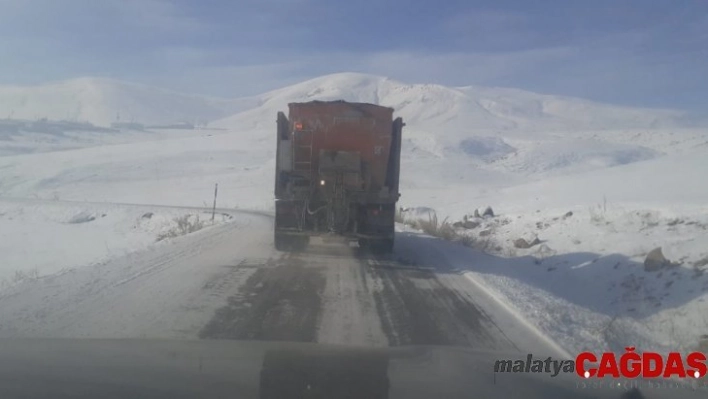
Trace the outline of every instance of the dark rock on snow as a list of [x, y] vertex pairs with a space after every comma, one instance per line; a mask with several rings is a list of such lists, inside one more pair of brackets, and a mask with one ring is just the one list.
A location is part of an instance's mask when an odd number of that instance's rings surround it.
[[541, 243], [541, 241], [536, 237], [533, 241], [529, 243], [529, 242], [522, 238], [520, 238], [514, 241], [514, 246], [517, 248], [523, 249], [527, 249], [532, 247]]
[[668, 259], [666, 259], [662, 252], [661, 247], [658, 247], [649, 252], [646, 257], [644, 263], [644, 267], [645, 271], [652, 272], [657, 271], [672, 264]]

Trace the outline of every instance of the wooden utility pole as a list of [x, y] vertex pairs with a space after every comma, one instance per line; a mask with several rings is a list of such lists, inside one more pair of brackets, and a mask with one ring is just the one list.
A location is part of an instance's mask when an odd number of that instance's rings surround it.
[[216, 183], [215, 186], [214, 197], [212, 213], [212, 225], [213, 223], [215, 218], [215, 214], [216, 202], [218, 190], [218, 183]]

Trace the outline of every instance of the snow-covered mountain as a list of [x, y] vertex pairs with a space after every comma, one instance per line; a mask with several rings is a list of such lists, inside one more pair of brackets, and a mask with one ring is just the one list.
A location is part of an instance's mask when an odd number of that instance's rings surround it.
[[[391, 106], [406, 122], [403, 153], [404, 162], [411, 162], [411, 172], [429, 160], [428, 166], [457, 180], [466, 178], [466, 168], [479, 167], [493, 173], [500, 172], [526, 176], [575, 172], [648, 160], [677, 149], [687, 148], [702, 142], [702, 137], [677, 133], [686, 120], [683, 111], [622, 107], [573, 98], [538, 94], [520, 90], [471, 86], [454, 88], [431, 84], [409, 84], [383, 77], [357, 73], [340, 73], [324, 76], [256, 96], [233, 99], [222, 99], [183, 94], [147, 86], [100, 78], [83, 78], [34, 87], [0, 87], [0, 118], [27, 119], [45, 118], [86, 121], [105, 126], [117, 120], [150, 124], [209, 122], [209, 126], [242, 132], [238, 139], [265, 154], [271, 154], [275, 114], [286, 110], [289, 102], [340, 99]], [[33, 151], [16, 141], [0, 153], [18, 153]], [[82, 147], [81, 142], [70, 146]], [[437, 177], [429, 183], [437, 184]]]
[[285, 110], [288, 102], [340, 99], [381, 104], [395, 108], [398, 115], [403, 116], [411, 128], [417, 129], [455, 131], [505, 131], [521, 129], [546, 130], [557, 130], [677, 127], [682, 124], [683, 113], [679, 111], [622, 107], [573, 98], [538, 94], [520, 90], [471, 86], [455, 88], [431, 84], [407, 84], [384, 77], [355, 73], [340, 73], [324, 76], [252, 97], [231, 99], [214, 98], [174, 92], [154, 87], [103, 78], [81, 78], [37, 86], [0, 86], [0, 118], [32, 119], [43, 118], [85, 121], [104, 126], [118, 120], [142, 123], [215, 122], [218, 126], [241, 129], [270, 126], [275, 112]]
[[520, 129], [557, 130], [676, 127], [682, 124], [683, 111], [635, 108], [603, 104], [575, 98], [538, 94], [521, 90], [471, 86], [456, 88], [430, 84], [408, 84], [383, 77], [354, 73], [340, 73], [320, 77], [258, 96], [258, 106], [219, 121], [219, 125], [226, 127], [240, 126], [257, 127], [270, 124], [274, 111], [285, 110], [288, 102], [342, 99], [350, 101], [368, 102], [393, 107], [398, 115], [403, 116], [409, 126], [419, 129], [441, 129], [463, 131], [500, 131]]
[[239, 99], [235, 100], [214, 98], [178, 93], [149, 86], [102, 78], [79, 78], [61, 82], [35, 86], [0, 86], [0, 118], [25, 119], [32, 120], [42, 118], [88, 122], [101, 126], [106, 126], [117, 121], [150, 124], [162, 124], [188, 122], [195, 123], [203, 123], [223, 118], [248, 106], [247, 100]]
[[[252, 100], [257, 106], [213, 123], [227, 129], [255, 132], [272, 130], [276, 111], [287, 111], [287, 103], [338, 99], [375, 103], [392, 107], [406, 122], [402, 162], [410, 162], [408, 169], [418, 182], [426, 176], [437, 176], [425, 184], [439, 184], [441, 174], [458, 181], [467, 179], [469, 167], [481, 167], [489, 171], [519, 174], [527, 176], [577, 172], [632, 163], [657, 157], [668, 151], [692, 146], [696, 140], [685, 135], [673, 133], [683, 125], [684, 113], [680, 111], [636, 108], [608, 105], [580, 99], [539, 94], [513, 89], [490, 88], [471, 86], [456, 88], [430, 84], [406, 84], [387, 78], [355, 73], [341, 73], [321, 77], [257, 96]], [[269, 137], [266, 132], [260, 140], [270, 145]], [[437, 173], [418, 173], [418, 168]], [[644, 130], [654, 131], [651, 135], [641, 135]]]
[[[662, 154], [668, 146], [689, 145], [683, 138], [669, 137], [667, 130], [680, 129], [686, 117], [682, 111], [625, 107], [598, 103], [582, 99], [538, 94], [520, 90], [470, 86], [457, 88], [431, 84], [407, 84], [388, 78], [356, 73], [340, 73], [321, 77], [253, 97], [250, 103], [259, 105], [217, 121], [213, 125], [234, 130], [249, 131], [272, 130], [276, 111], [287, 111], [287, 103], [339, 99], [378, 104], [393, 107], [396, 115], [402, 116], [406, 124], [403, 153], [404, 161], [411, 160], [413, 170], [427, 158], [435, 163], [426, 167], [440, 167], [439, 160], [444, 159], [446, 164], [440, 173], [464, 174], [466, 168], [483, 165], [487, 169], [505, 172], [511, 171], [525, 175], [574, 172], [619, 165], [650, 159]], [[664, 133], [635, 139], [637, 129], [660, 130]], [[260, 139], [269, 144], [268, 135]], [[452, 176], [457, 180], [465, 176]]]

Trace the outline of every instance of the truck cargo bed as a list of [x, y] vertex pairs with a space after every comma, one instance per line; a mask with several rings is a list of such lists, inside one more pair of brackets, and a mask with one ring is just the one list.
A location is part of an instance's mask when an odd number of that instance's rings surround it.
[[395, 205], [400, 196], [399, 189], [401, 134], [404, 125], [401, 118], [393, 119], [393, 109], [373, 104], [338, 101], [315, 101], [304, 103], [290, 103], [288, 117], [282, 112], [278, 113], [278, 120], [275, 187], [276, 209], [276, 247], [278, 238], [327, 234], [335, 234], [367, 241], [374, 240], [390, 241], [392, 248]]

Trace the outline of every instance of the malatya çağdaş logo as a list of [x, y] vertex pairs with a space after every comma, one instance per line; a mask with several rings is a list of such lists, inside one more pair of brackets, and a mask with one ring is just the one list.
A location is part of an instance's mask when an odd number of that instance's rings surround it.
[[705, 377], [708, 371], [706, 354], [701, 352], [694, 352], [687, 354], [672, 352], [665, 356], [655, 352], [636, 352], [634, 347], [627, 347], [624, 354], [618, 355], [610, 352], [602, 353], [599, 357], [595, 354], [590, 352], [583, 352], [577, 355], [574, 360], [554, 360], [550, 357], [543, 359], [534, 359], [532, 354], [528, 354], [525, 360], [496, 360], [494, 367], [494, 372], [525, 373], [548, 373], [555, 378], [560, 372], [569, 373], [574, 372], [582, 378], [647, 378], [700, 378]]

